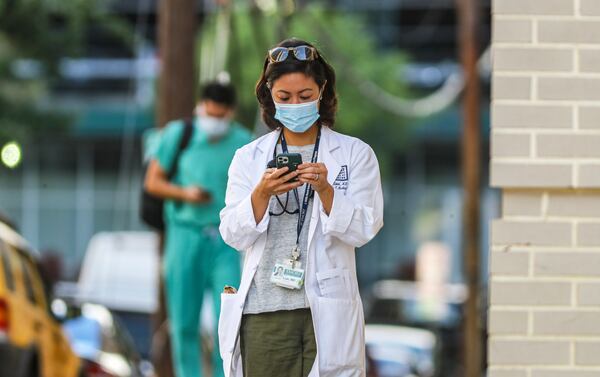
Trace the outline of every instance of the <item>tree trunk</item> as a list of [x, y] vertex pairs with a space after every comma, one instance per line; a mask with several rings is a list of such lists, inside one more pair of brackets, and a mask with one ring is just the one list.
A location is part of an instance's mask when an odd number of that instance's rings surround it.
[[[192, 0], [160, 0], [158, 4], [158, 49], [160, 65], [160, 71], [157, 100], [156, 127], [163, 127], [172, 120], [190, 117], [193, 113], [195, 98], [194, 94], [196, 79], [195, 68], [195, 42], [197, 27], [197, 19], [196, 2]], [[165, 302], [164, 282], [160, 273], [159, 307], [154, 317], [154, 323], [152, 347], [152, 360], [158, 377], [171, 377], [175, 375], [173, 369], [170, 346], [167, 316]], [[161, 263], [163, 258], [164, 237], [161, 233], [159, 250]]]

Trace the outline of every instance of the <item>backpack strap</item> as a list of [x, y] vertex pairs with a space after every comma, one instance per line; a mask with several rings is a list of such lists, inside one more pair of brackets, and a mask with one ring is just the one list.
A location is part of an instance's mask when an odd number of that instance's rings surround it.
[[193, 120], [192, 118], [186, 118], [184, 121], [184, 127], [183, 131], [173, 163], [167, 175], [168, 180], [171, 181], [177, 172], [180, 158], [182, 152], [186, 149], [190, 142], [193, 134], [194, 129]]

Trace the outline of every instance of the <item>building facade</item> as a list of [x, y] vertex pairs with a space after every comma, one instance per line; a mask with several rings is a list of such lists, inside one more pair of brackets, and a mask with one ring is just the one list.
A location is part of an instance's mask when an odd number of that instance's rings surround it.
[[489, 377], [583, 377], [600, 375], [600, 102], [600, 0], [493, 0], [493, 57], [491, 185], [502, 190], [502, 216], [492, 223], [490, 263], [489, 352]]

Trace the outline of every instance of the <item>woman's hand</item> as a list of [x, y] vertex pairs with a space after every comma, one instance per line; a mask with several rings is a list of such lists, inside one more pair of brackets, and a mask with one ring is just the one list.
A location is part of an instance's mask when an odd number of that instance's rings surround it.
[[296, 172], [287, 173], [289, 169], [287, 166], [282, 168], [278, 169], [271, 168], [266, 170], [261, 180], [255, 189], [255, 192], [263, 198], [269, 198], [274, 195], [279, 195], [284, 194], [296, 188], [300, 187], [303, 183], [299, 181], [293, 182], [288, 182], [300, 173]]
[[298, 166], [299, 178], [300, 182], [310, 184], [318, 195], [323, 205], [325, 212], [329, 215], [333, 204], [334, 190], [327, 180], [328, 170], [324, 163], [304, 163]]
[[284, 166], [283, 168], [277, 169], [271, 168], [266, 170], [261, 180], [252, 193], [251, 200], [256, 224], [259, 224], [262, 220], [268, 207], [271, 196], [276, 195], [281, 195], [301, 186], [304, 183], [300, 181], [292, 182], [287, 182], [292, 178], [297, 177], [299, 173], [297, 171], [286, 174], [290, 168]]
[[331, 187], [331, 186], [327, 180], [328, 171], [326, 166], [322, 163], [304, 163], [298, 166], [299, 178], [300, 182], [305, 183], [309, 183], [313, 188], [315, 192], [319, 193], [323, 192]]

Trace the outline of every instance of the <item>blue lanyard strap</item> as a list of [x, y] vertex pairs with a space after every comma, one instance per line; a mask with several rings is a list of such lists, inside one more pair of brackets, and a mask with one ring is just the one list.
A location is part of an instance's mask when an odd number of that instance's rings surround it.
[[[307, 187], [304, 194], [301, 207], [300, 204], [298, 190], [294, 188], [294, 193], [297, 203], [300, 208], [297, 225], [297, 233], [296, 246], [298, 249], [299, 245], [300, 235], [305, 221], [308, 210], [309, 201], [314, 195], [314, 191], [311, 185], [307, 183]], [[318, 126], [318, 131], [311, 160], [311, 163], [316, 163], [318, 159], [318, 151], [320, 142], [321, 134], [321, 128], [322, 127]], [[281, 144], [283, 153], [288, 153], [288, 149], [284, 134], [282, 129], [280, 139], [281, 137]]]

